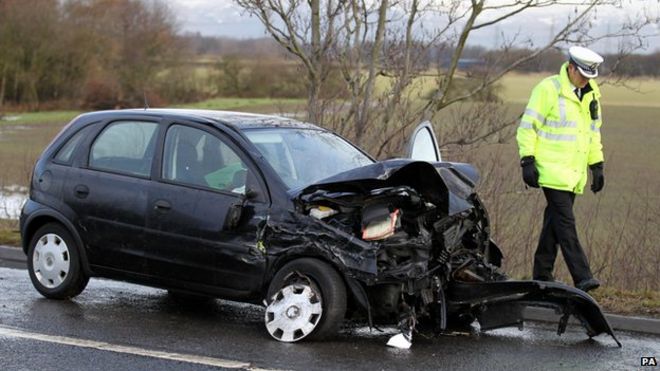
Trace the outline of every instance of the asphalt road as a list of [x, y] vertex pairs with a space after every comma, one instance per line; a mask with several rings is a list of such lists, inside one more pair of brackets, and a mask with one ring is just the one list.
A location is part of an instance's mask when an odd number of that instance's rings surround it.
[[0, 268], [0, 370], [117, 369], [188, 370], [226, 368], [231, 369], [293, 369], [297, 370], [336, 369], [366, 370], [387, 369], [425, 370], [434, 369], [468, 370], [599, 369], [634, 369], [640, 367], [640, 356], [653, 356], [660, 361], [660, 337], [633, 333], [617, 332], [624, 348], [618, 348], [612, 339], [602, 335], [590, 341], [581, 327], [572, 327], [559, 338], [553, 326], [537, 323], [528, 324], [522, 332], [517, 329], [502, 329], [486, 333], [432, 338], [416, 337], [411, 350], [399, 350], [384, 346], [393, 330], [382, 333], [355, 326], [346, 329], [332, 341], [286, 344], [272, 341], [263, 327], [263, 312], [261, 307], [218, 300], [205, 304], [188, 306], [175, 302], [165, 291], [112, 281], [93, 279], [81, 295], [70, 301], [55, 301], [42, 298], [33, 288], [24, 269]]

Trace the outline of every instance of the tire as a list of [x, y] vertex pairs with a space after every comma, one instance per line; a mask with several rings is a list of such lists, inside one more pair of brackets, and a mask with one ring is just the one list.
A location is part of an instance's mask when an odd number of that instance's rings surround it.
[[49, 223], [40, 228], [33, 236], [29, 244], [27, 262], [29, 275], [33, 285], [41, 295], [50, 299], [66, 299], [75, 297], [83, 291], [90, 279], [84, 274], [78, 246], [66, 228], [57, 223]]
[[338, 272], [327, 264], [319, 260], [310, 258], [301, 258], [288, 263], [278, 271], [270, 283], [267, 294], [267, 306], [265, 314], [265, 327], [272, 337], [279, 341], [286, 342], [296, 342], [305, 338], [319, 340], [335, 335], [344, 320], [347, 304], [347, 296], [345, 284]]

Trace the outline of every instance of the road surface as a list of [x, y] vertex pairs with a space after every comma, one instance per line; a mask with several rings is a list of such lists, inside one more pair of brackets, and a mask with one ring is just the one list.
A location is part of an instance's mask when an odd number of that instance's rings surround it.
[[0, 368], [4, 370], [36, 369], [43, 370], [77, 369], [94, 370], [127, 369], [131, 370], [271, 369], [429, 370], [434, 369], [468, 370], [483, 369], [494, 370], [575, 369], [639, 369], [641, 356], [655, 356], [660, 362], [660, 337], [633, 333], [617, 332], [624, 348], [618, 348], [611, 338], [603, 335], [590, 340], [580, 327], [571, 327], [561, 337], [557, 336], [555, 326], [538, 323], [527, 324], [524, 330], [502, 329], [489, 332], [431, 338], [416, 337], [410, 351], [386, 347], [385, 343], [395, 330], [386, 328], [384, 333], [355, 325], [349, 326], [332, 341], [285, 344], [272, 340], [263, 326], [263, 311], [261, 307], [219, 300], [197, 305], [182, 305], [171, 298], [166, 291], [113, 281], [92, 279], [84, 292], [72, 301], [55, 301], [42, 298], [32, 286], [27, 273], [20, 264], [0, 264], [0, 308]]

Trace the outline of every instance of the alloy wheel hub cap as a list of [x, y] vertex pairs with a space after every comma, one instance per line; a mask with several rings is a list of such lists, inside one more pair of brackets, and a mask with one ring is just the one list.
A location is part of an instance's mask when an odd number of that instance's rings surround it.
[[33, 271], [38, 281], [44, 286], [51, 289], [60, 286], [67, 276], [70, 268], [70, 256], [68, 247], [63, 239], [56, 234], [46, 234], [38, 240], [33, 253]]
[[265, 316], [265, 322], [267, 330], [275, 339], [285, 342], [295, 342], [300, 340], [312, 333], [319, 323], [322, 316], [322, 304], [320, 295], [311, 287], [305, 284], [292, 284], [283, 288], [274, 295], [266, 309]]

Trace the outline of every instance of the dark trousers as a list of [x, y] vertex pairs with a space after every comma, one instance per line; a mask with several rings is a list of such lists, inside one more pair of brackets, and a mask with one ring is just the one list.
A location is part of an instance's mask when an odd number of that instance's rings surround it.
[[573, 211], [573, 207], [575, 196], [572, 192], [543, 188], [547, 204], [544, 214], [543, 226], [534, 259], [533, 278], [539, 280], [549, 280], [553, 278], [552, 274], [557, 254], [557, 245], [559, 245], [570, 273], [575, 284], [592, 277], [588, 261], [580, 244], [578, 238]]

